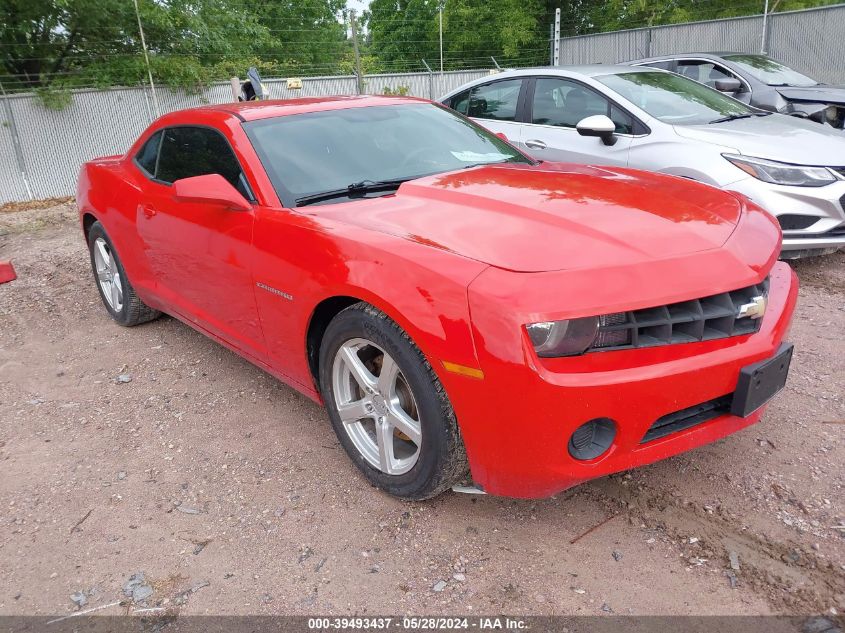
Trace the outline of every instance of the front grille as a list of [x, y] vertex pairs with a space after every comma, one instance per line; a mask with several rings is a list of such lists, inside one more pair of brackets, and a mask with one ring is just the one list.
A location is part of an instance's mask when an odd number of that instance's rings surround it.
[[680, 410], [661, 417], [649, 428], [640, 443], [643, 444], [702, 423], [723, 415], [730, 413], [733, 394], [728, 394], [709, 401]]
[[795, 214], [785, 214], [776, 217], [783, 231], [799, 230], [808, 228], [817, 222], [820, 219], [818, 217]]
[[829, 168], [831, 169], [839, 174], [844, 177], [845, 177], [845, 167], [833, 167]]
[[703, 298], [656, 307], [600, 316], [598, 333], [588, 352], [593, 352], [639, 348], [713, 340], [756, 333], [759, 329], [761, 318], [739, 317], [740, 307], [751, 302], [755, 297], [768, 296], [768, 278], [759, 284]]

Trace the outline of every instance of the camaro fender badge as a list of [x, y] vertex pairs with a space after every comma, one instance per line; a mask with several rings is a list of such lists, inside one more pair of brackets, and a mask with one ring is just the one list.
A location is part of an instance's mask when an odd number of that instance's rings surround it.
[[767, 306], [767, 298], [762, 295], [753, 298], [747, 303], [740, 306], [737, 314], [737, 318], [745, 318], [758, 319], [764, 316]]
[[271, 293], [275, 294], [284, 298], [291, 301], [295, 298], [292, 295], [285, 292], [272, 287], [260, 282], [256, 282], [257, 286]]

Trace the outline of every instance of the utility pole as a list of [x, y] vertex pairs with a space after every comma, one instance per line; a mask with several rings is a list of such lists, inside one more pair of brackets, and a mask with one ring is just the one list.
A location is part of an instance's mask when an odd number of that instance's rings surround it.
[[767, 35], [769, 3], [768, 0], [765, 0], [764, 7], [764, 11], [762, 23], [761, 49], [761, 53], [764, 54], [766, 53], [767, 43]]
[[445, 0], [441, 0], [439, 4], [439, 38], [440, 60], [440, 68], [441, 78], [444, 71], [443, 50], [443, 7]]
[[149, 83], [151, 88], [154, 107], [157, 117], [161, 115], [151, 71], [150, 62], [140, 15], [138, 3], [138, 0], [133, 0], [136, 14], [143, 51], [148, 74]]
[[357, 94], [363, 94], [363, 84], [360, 58], [357, 34], [356, 19], [355, 10], [350, 10], [350, 14], [351, 32], [352, 36], [355, 61], [355, 69], [357, 80]]
[[557, 66], [560, 65], [560, 37], [561, 15], [561, 9], [557, 8], [555, 11], [555, 17], [553, 41], [553, 66]]

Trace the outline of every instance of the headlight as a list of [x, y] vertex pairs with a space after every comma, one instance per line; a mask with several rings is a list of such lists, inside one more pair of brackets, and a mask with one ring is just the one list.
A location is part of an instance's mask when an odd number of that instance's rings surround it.
[[538, 355], [542, 357], [555, 357], [575, 355], [585, 352], [595, 340], [598, 328], [599, 317], [590, 317], [559, 321], [534, 323], [526, 326], [530, 338]]
[[816, 167], [793, 165], [762, 159], [730, 154], [723, 154], [724, 158], [748, 174], [762, 181], [774, 184], [795, 186], [820, 187], [834, 182], [836, 178], [831, 171], [823, 167]]

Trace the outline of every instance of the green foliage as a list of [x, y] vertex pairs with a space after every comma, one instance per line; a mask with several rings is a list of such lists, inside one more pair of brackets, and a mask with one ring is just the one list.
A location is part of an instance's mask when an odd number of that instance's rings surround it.
[[395, 88], [389, 87], [391, 86], [386, 86], [383, 91], [383, 94], [387, 96], [407, 96], [410, 91], [410, 87], [406, 85], [400, 85]]
[[42, 106], [48, 109], [56, 111], [60, 111], [71, 105], [72, 101], [72, 94], [68, 89], [50, 87], [48, 88], [40, 88], [36, 89], [36, 95]]
[[[265, 2], [261, 0], [139, 0], [139, 11], [149, 51], [152, 74], [157, 83], [194, 91], [216, 79], [225, 79], [234, 74], [243, 76], [250, 65], [261, 67], [268, 76], [331, 74], [348, 45], [343, 24], [338, 17], [345, 0], [309, 0], [305, 2]], [[7, 90], [31, 90], [48, 86], [97, 87], [140, 84], [148, 80], [133, 0], [0, 0], [0, 42], [3, 52], [0, 81]]]

